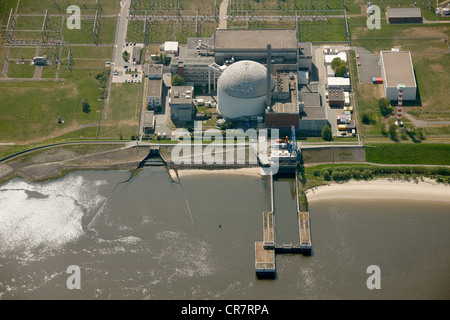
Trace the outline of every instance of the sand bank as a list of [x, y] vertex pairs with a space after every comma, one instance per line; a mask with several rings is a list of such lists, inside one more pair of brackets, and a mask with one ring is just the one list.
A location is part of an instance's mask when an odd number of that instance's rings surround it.
[[[249, 176], [260, 177], [262, 172], [261, 168], [257, 167], [248, 167], [250, 168], [227, 169], [216, 169], [218, 170], [210, 169], [212, 170], [204, 169], [183, 169], [177, 170], [179, 177], [183, 177], [195, 175], [209, 175], [214, 174], [214, 175], [218, 174], [235, 175], [244, 175]], [[175, 176], [174, 173], [170, 172], [172, 176]], [[169, 170], [172, 171], [174, 170]]]
[[439, 201], [450, 203], [450, 186], [428, 180], [420, 181], [420, 182], [384, 179], [379, 179], [368, 181], [351, 181], [343, 183], [333, 183], [329, 185], [312, 188], [306, 191], [308, 202], [329, 199], [403, 199], [423, 201]]

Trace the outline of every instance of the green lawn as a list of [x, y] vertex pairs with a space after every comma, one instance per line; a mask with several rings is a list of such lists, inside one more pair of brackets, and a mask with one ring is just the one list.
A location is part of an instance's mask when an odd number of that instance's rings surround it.
[[[16, 20], [16, 25], [15, 30], [41, 30], [43, 25], [44, 17], [28, 16], [18, 16]], [[58, 24], [60, 24], [61, 20], [62, 19], [58, 19]]]
[[[93, 36], [93, 32], [94, 20], [81, 20], [81, 29], [73, 29], [63, 28], [63, 33], [64, 41], [77, 44], [94, 44]], [[108, 18], [102, 17], [100, 20], [101, 26], [100, 31], [99, 44], [112, 44], [114, 40], [116, 22], [116, 18]]]
[[30, 64], [29, 62], [25, 62], [25, 64], [15, 64], [17, 63], [11, 61], [8, 65], [8, 77], [13, 78], [32, 78], [35, 70], [35, 66]]
[[403, 144], [399, 143], [397, 144], [370, 144], [366, 149], [366, 161], [370, 162], [386, 164], [420, 164], [443, 165], [450, 165], [450, 144], [433, 144], [429, 143], [415, 144], [409, 143]]
[[297, 0], [237, 0], [229, 7], [229, 11], [235, 9], [232, 11], [241, 10], [268, 10], [286, 11], [283, 15], [292, 14], [293, 11], [298, 10], [341, 10], [346, 9], [348, 13], [360, 13], [360, 4], [356, 4], [354, 0], [346, 1], [344, 8], [341, 0], [328, 0], [328, 8], [325, 1], [313, 1], [313, 2], [306, 0], [301, 1]]
[[125, 84], [118, 83], [120, 84], [113, 84], [111, 90], [110, 98], [111, 100], [108, 109], [108, 120], [131, 120], [133, 121], [138, 119], [139, 115], [139, 105], [142, 89], [142, 83], [138, 84]]
[[[19, 13], [26, 13], [45, 14], [45, 10], [48, 9], [49, 14], [61, 14], [66, 12], [68, 2], [65, 0], [21, 0], [19, 7]], [[93, 14], [93, 10], [96, 0], [70, 0], [69, 3], [71, 5], [75, 5], [79, 6], [82, 14]], [[119, 1], [113, 0], [100, 0], [99, 2], [102, 8], [102, 14], [112, 14], [116, 13], [116, 9]]]
[[57, 70], [57, 65], [53, 64], [44, 67], [42, 73], [41, 78], [55, 78]]
[[[89, 123], [97, 123], [98, 117], [97, 111], [99, 107], [97, 81], [94, 76], [89, 77], [89, 71], [64, 72], [65, 82], [19, 82], [15, 83], [5, 82], [0, 82], [0, 111], [2, 115], [0, 119], [0, 141], [22, 143], [32, 140], [42, 140], [49, 136], [62, 134], [65, 130]], [[89, 113], [84, 113], [80, 103], [85, 96], [88, 100], [91, 106]], [[64, 124], [57, 124], [57, 118], [58, 114], [64, 120]]]
[[37, 49], [35, 48], [30, 48], [24, 47], [20, 48], [16, 47], [11, 47], [9, 50], [8, 58], [11, 59], [21, 59], [22, 57], [25, 59], [31, 59], [36, 56]]
[[446, 92], [448, 92], [448, 85], [450, 82], [450, 53], [445, 54], [439, 54], [421, 55], [413, 56], [413, 63], [422, 106], [420, 107], [412, 107], [406, 108], [406, 111], [416, 111], [419, 119], [439, 121], [450, 120], [449, 98]]
[[315, 42], [330, 41], [343, 42], [347, 41], [345, 25], [345, 20], [342, 18], [331, 18], [327, 20], [329, 21], [319, 23], [312, 21], [306, 21], [299, 24], [299, 35], [300, 41], [308, 41]]

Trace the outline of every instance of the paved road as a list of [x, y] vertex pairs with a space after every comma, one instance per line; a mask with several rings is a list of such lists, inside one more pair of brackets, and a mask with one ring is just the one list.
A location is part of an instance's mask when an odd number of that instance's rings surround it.
[[450, 121], [428, 121], [417, 119], [411, 115], [406, 112], [402, 114], [411, 121], [415, 127], [427, 127], [430, 125], [450, 125]]
[[117, 69], [122, 68], [127, 64], [122, 58], [122, 51], [125, 43], [127, 32], [128, 20], [128, 16], [130, 4], [130, 0], [121, 0], [121, 8], [119, 16], [118, 30], [116, 36], [114, 47], [115, 47], [114, 61], [114, 65]]
[[[118, 21], [116, 27], [116, 33], [114, 41], [112, 71], [116, 66], [118, 70], [120, 66], [122, 70], [125, 63], [122, 58], [122, 49], [124, 45], [127, 32], [128, 19], [127, 17], [129, 10], [130, 0], [121, 0], [121, 7]], [[108, 95], [106, 100], [104, 114], [104, 120], [107, 119], [111, 88], [112, 83], [114, 75], [111, 75], [109, 79], [108, 91]]]
[[222, 0], [221, 5], [220, 3], [219, 18], [219, 29], [227, 29], [227, 12], [229, 1], [230, 0]]

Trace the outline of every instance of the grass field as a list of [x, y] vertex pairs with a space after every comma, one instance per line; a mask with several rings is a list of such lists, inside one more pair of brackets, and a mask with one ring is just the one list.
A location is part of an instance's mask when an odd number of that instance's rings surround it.
[[35, 70], [35, 66], [30, 64], [29, 62], [25, 62], [25, 64], [17, 64], [12, 62], [8, 64], [8, 77], [13, 78], [32, 78]]
[[[94, 43], [93, 36], [93, 30], [94, 20], [81, 20], [81, 29], [73, 29], [63, 28], [63, 33], [64, 41], [77, 44], [87, 44]], [[109, 18], [101, 17], [100, 20], [101, 27], [100, 29], [99, 44], [113, 44], [114, 39], [116, 20], [115, 18]]]
[[[64, 73], [65, 82], [19, 82], [15, 83], [5, 82], [0, 82], [0, 111], [2, 115], [0, 122], [0, 141], [22, 143], [29, 143], [65, 133], [69, 129], [75, 130], [80, 125], [97, 122], [99, 104], [97, 100], [98, 94], [97, 82], [93, 76], [89, 77], [89, 71], [74, 71]], [[91, 106], [89, 113], [84, 113], [80, 103], [85, 96], [88, 100]], [[61, 116], [64, 124], [57, 124], [57, 116]]]
[[[419, 99], [415, 102], [404, 101], [404, 110], [420, 120], [435, 121], [450, 121], [450, 111], [448, 107], [448, 99], [445, 94], [439, 94], [447, 91], [447, 85], [450, 80], [450, 55], [444, 37], [450, 35], [450, 24], [416, 24], [390, 25], [383, 21], [380, 30], [368, 30], [365, 25], [365, 18], [353, 18], [349, 19], [352, 32], [352, 44], [362, 46], [378, 55], [380, 50], [389, 50], [394, 46], [411, 52], [416, 79], [418, 87]], [[389, 139], [381, 136], [381, 128], [384, 124], [388, 125], [388, 121], [381, 116], [377, 103], [378, 99], [383, 97], [382, 85], [366, 85], [358, 84], [359, 107], [362, 112], [368, 109], [372, 109], [375, 122], [371, 125], [362, 125], [363, 132], [366, 137], [373, 137], [377, 140], [382, 139]], [[425, 135], [438, 135], [434, 139], [440, 139], [449, 132], [447, 125], [425, 127]], [[409, 122], [406, 118], [404, 122]]]
[[442, 39], [445, 35], [448, 37], [450, 33], [450, 24], [388, 24], [385, 18], [382, 17], [380, 29], [368, 29], [366, 23], [366, 17], [350, 17], [349, 22], [350, 30], [352, 38], [352, 45], [358, 46], [362, 46], [370, 51], [375, 52], [396, 46], [404, 46], [409, 49], [413, 49], [419, 47], [426, 48], [429, 41], [433, 46], [446, 47], [446, 43], [435, 44], [436, 40]]
[[307, 0], [234, 0], [229, 7], [229, 11], [236, 12], [234, 11], [260, 10], [264, 12], [264, 10], [274, 10], [283, 11], [288, 12], [282, 15], [292, 14], [296, 10], [339, 10], [346, 9], [348, 13], [360, 13], [360, 4], [355, 3], [355, 0], [346, 1], [344, 8], [342, 0], [330, 0], [326, 1], [324, 0], [320, 1], [314, 0], [313, 1]]
[[[49, 14], [62, 14], [66, 12], [68, 2], [65, 0], [20, 0], [19, 10], [18, 13], [26, 13], [45, 14], [45, 10], [48, 9]], [[96, 0], [70, 0], [69, 5], [76, 5], [80, 7], [81, 13], [82, 15], [91, 14], [95, 14], [94, 7]], [[115, 14], [117, 9], [118, 1], [114, 0], [100, 0], [99, 2], [102, 9], [102, 15], [111, 14]]]
[[420, 144], [410, 144], [370, 144], [366, 149], [366, 161], [370, 162], [386, 164], [419, 164], [442, 165], [450, 165], [450, 144], [431, 144], [426, 143]]
[[9, 51], [8, 59], [21, 59], [22, 57], [25, 59], [31, 59], [36, 56], [37, 48], [33, 48], [21, 47], [23, 48], [15, 47], [11, 47]]
[[[186, 43], [188, 38], [196, 36], [196, 25], [194, 21], [190, 21], [182, 23], [177, 21], [153, 21], [147, 24], [147, 26], [150, 30], [149, 42], [177, 41], [181, 43]], [[143, 30], [144, 26], [144, 21], [130, 21], [128, 26], [127, 35], [127, 41], [136, 42], [144, 42]], [[208, 37], [213, 35], [215, 30], [218, 26], [216, 22], [199, 21], [198, 26], [197, 33], [199, 37]]]

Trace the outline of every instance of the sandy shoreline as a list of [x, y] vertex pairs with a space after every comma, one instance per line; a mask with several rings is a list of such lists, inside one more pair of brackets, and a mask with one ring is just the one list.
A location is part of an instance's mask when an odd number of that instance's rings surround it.
[[340, 199], [404, 199], [420, 201], [433, 201], [446, 202], [450, 203], [450, 187], [443, 184], [428, 180], [421, 181], [417, 183], [413, 181], [405, 181], [385, 179], [377, 179], [368, 181], [351, 181], [343, 183], [335, 183], [325, 186], [321, 186], [310, 189], [305, 192], [307, 196], [308, 202], [321, 200]]
[[[243, 175], [256, 177], [260, 177], [262, 172], [261, 168], [257, 167], [248, 167], [250, 168], [227, 169], [219, 169], [215, 170], [213, 169], [210, 170], [206, 169], [181, 169], [177, 170], [179, 177], [184, 177], [196, 175], [214, 175], [218, 174], [235, 175]], [[170, 172], [173, 178], [176, 176], [174, 171], [172, 168]]]

